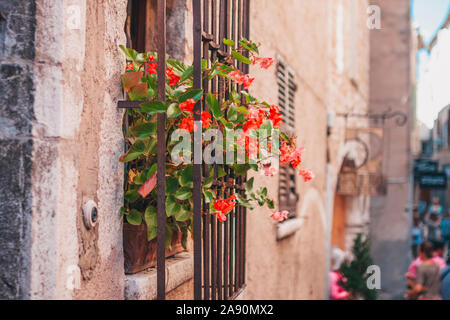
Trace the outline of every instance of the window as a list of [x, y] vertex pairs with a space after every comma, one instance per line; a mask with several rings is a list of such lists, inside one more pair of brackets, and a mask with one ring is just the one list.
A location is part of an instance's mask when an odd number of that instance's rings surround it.
[[[283, 129], [290, 135], [295, 135], [295, 94], [297, 90], [294, 73], [292, 69], [279, 59], [277, 66], [278, 98], [278, 103], [284, 119]], [[280, 210], [288, 210], [291, 218], [295, 217], [296, 213], [299, 196], [296, 187], [296, 171], [290, 166], [280, 166], [279, 177], [279, 204]]]

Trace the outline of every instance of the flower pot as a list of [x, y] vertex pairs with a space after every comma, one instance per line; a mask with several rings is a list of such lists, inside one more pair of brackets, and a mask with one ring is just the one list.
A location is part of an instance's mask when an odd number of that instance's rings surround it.
[[[124, 222], [123, 231], [124, 263], [125, 274], [133, 274], [144, 270], [148, 268], [156, 266], [157, 262], [157, 243], [156, 239], [149, 241], [147, 239], [147, 225], [144, 223], [139, 226], [135, 226]], [[182, 233], [180, 232], [174, 231], [172, 235], [172, 250], [166, 249], [165, 254], [166, 258], [174, 255], [183, 251], [185, 251], [181, 244]]]

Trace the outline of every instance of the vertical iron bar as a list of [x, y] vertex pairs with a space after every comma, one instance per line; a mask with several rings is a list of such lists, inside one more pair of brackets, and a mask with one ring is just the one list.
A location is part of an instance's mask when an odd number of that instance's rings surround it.
[[[246, 225], [247, 209], [243, 206], [243, 212], [242, 241], [242, 276], [241, 280], [243, 286], [246, 281], [245, 277], [246, 271]], [[244, 21], [244, 35], [246, 39], [250, 39], [250, 0], [245, 0]], [[246, 73], [249, 73], [249, 65], [246, 65], [245, 68]], [[246, 176], [243, 180], [242, 187], [247, 180]], [[245, 55], [248, 58], [249, 55], [247, 51]], [[244, 191], [242, 196], [245, 196]]]
[[[194, 160], [193, 171], [193, 187], [194, 215], [193, 220], [194, 242], [194, 300], [200, 300], [201, 298], [201, 234], [201, 216], [202, 212], [201, 207], [201, 175], [201, 163], [195, 163]], [[201, 4], [200, 0], [193, 0], [193, 12], [194, 14], [193, 27], [194, 64], [194, 78], [193, 89], [201, 89], [201, 83], [202, 79], [201, 70]], [[195, 121], [200, 121], [201, 103], [197, 102], [194, 108]], [[196, 159], [196, 149], [194, 145], [194, 159]], [[203, 130], [198, 125], [196, 130]], [[194, 140], [194, 144], [202, 142]]]
[[[166, 133], [166, 113], [158, 113], [157, 120], [157, 127], [158, 131], [157, 138], [157, 146], [158, 150], [157, 161], [157, 183], [158, 187], [157, 194], [157, 296], [158, 300], [165, 300], [165, 240], [166, 236], [165, 231], [166, 220], [165, 195], [165, 165], [166, 143], [165, 139]], [[157, 20], [158, 30], [157, 39], [158, 67], [157, 71], [158, 77], [158, 99], [165, 102], [165, 65], [166, 43], [166, 0], [158, 0], [157, 7]]]
[[[203, 242], [203, 273], [204, 299], [206, 300], [210, 299], [210, 232], [210, 216], [209, 211], [208, 204], [204, 203], [204, 217], [203, 231], [204, 235]], [[203, 30], [205, 33], [209, 33], [209, 0], [203, 0]], [[209, 47], [209, 42], [205, 41], [203, 44], [203, 58], [209, 63], [208, 59]], [[209, 86], [209, 82], [207, 78], [203, 82], [204, 93], [208, 91]], [[209, 167], [205, 163], [204, 168], [204, 174], [209, 176]], [[203, 104], [203, 109], [206, 110], [206, 94], [204, 94]]]
[[[211, 299], [216, 301], [217, 291], [217, 279], [218, 275], [217, 268], [217, 235], [216, 231], [217, 223], [217, 218], [215, 214], [211, 218]], [[211, 33], [213, 36], [213, 42], [217, 42], [217, 9], [216, 0], [212, 0], [211, 3]], [[211, 82], [211, 92], [216, 93], [217, 86], [215, 78]], [[211, 55], [211, 61], [215, 61], [217, 54], [217, 50], [212, 50]], [[214, 166], [214, 175], [216, 181], [217, 175], [217, 166]], [[220, 189], [216, 189], [217, 195], [219, 190]]]

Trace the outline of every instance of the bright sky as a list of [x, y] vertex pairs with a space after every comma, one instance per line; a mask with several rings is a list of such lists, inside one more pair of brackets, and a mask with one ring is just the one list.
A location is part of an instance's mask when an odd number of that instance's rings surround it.
[[[424, 49], [418, 53], [418, 81], [417, 102], [418, 106], [417, 115], [419, 120], [423, 122], [431, 129], [438, 112], [450, 102], [449, 78], [450, 68], [450, 58], [443, 59], [443, 55], [449, 57], [448, 53], [450, 50], [450, 32], [446, 32], [442, 37], [444, 44], [441, 43], [435, 52], [431, 55]], [[450, 0], [412, 0], [412, 6], [411, 13], [414, 24], [419, 30], [426, 44], [428, 44], [436, 33], [440, 28], [450, 10]]]

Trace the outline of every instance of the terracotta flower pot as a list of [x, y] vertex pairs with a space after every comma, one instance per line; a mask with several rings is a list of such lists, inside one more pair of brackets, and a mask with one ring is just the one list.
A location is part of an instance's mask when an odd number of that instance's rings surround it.
[[[127, 274], [133, 274], [144, 270], [148, 268], [156, 266], [157, 260], [157, 243], [156, 238], [149, 242], [147, 239], [147, 225], [144, 223], [139, 226], [135, 226], [124, 222], [123, 231], [124, 262], [125, 272]], [[174, 231], [172, 235], [172, 250], [167, 249], [165, 254], [166, 258], [174, 255], [185, 250], [181, 244], [182, 233], [180, 232]]]

